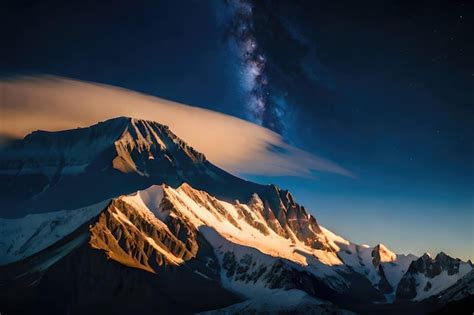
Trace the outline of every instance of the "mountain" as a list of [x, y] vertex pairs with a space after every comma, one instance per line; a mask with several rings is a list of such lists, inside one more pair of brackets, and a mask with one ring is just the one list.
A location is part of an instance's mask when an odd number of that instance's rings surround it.
[[425, 254], [417, 260], [412, 262], [409, 268], [400, 281], [396, 294], [398, 299], [405, 299], [422, 300], [439, 293], [444, 290], [452, 286], [466, 275], [473, 270], [472, 264], [468, 262], [464, 262], [459, 259], [455, 259], [442, 252], [432, 258], [429, 254]]
[[216, 167], [206, 160], [204, 155], [196, 151], [170, 131], [168, 127], [155, 122], [122, 117], [118, 117], [89, 127], [57, 132], [36, 131], [0, 150], [0, 180], [4, 183], [0, 196], [6, 205], [0, 214], [5, 217], [19, 217], [25, 214], [77, 208], [145, 188], [155, 184], [167, 183], [176, 187], [184, 182], [208, 191], [222, 199], [248, 199], [254, 192], [274, 194], [273, 188], [244, 181]]
[[[432, 310], [471, 295], [464, 290], [471, 265], [441, 254], [434, 259], [396, 254], [381, 243], [373, 247], [355, 244], [322, 227], [306, 208], [298, 204], [290, 193], [273, 185], [261, 185], [240, 179], [218, 168], [164, 126], [154, 122], [121, 117], [88, 127], [58, 132], [37, 131], [0, 151], [0, 177], [6, 188], [1, 193], [7, 207], [2, 207], [0, 223], [0, 304], [5, 313], [28, 313], [47, 312], [51, 314], [82, 313], [152, 314], [157, 313], [245, 313], [276, 312], [326, 314], [358, 312], [366, 313], [393, 310]], [[429, 280], [432, 287], [424, 292]]]

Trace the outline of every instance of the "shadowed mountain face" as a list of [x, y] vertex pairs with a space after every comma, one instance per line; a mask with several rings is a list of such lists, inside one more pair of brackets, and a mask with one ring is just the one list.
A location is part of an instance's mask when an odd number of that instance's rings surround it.
[[218, 313], [260, 312], [267, 309], [291, 312], [344, 313], [343, 308], [367, 313], [400, 309], [416, 311], [436, 309], [440, 302], [434, 298], [440, 294], [444, 296], [443, 304], [449, 303], [453, 295], [460, 301], [467, 297], [460, 293], [472, 266], [441, 253], [435, 259], [395, 254], [382, 244], [372, 247], [352, 243], [324, 228], [301, 206], [295, 202], [291, 194], [272, 185], [261, 185], [242, 180], [216, 167], [171, 132], [167, 127], [154, 122], [124, 118], [117, 118], [86, 128], [57, 132], [38, 131], [4, 149], [0, 155], [0, 176], [6, 187], [1, 196], [9, 206], [1, 209], [0, 229], [0, 305], [5, 305], [5, 311], [33, 313], [39, 310], [54, 313], [113, 312], [122, 314], [143, 313], [188, 313], [214, 310]]

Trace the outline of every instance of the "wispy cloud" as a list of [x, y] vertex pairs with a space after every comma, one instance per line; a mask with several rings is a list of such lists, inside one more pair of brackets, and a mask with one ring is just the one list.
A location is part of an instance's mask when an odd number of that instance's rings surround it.
[[0, 81], [0, 133], [5, 136], [22, 137], [35, 130], [61, 130], [87, 126], [103, 120], [119, 116], [126, 116], [157, 121], [170, 127], [172, 131], [198, 150], [204, 153], [211, 162], [235, 174], [311, 176], [313, 171], [329, 172], [345, 176], [352, 176], [350, 172], [337, 164], [286, 144], [278, 134], [252, 123], [221, 113], [177, 103], [111, 86], [49, 76], [47, 77], [22, 77]]

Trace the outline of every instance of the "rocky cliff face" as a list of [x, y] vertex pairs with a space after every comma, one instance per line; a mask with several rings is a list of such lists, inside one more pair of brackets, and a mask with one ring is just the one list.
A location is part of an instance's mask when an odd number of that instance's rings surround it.
[[395, 264], [397, 258], [396, 254], [387, 249], [383, 244], [378, 244], [373, 248], [371, 255], [372, 259], [372, 263], [376, 271], [380, 278], [379, 282], [377, 285], [380, 290], [384, 293], [391, 293], [394, 289], [389, 282], [385, 273], [384, 264], [391, 263]]
[[[179, 221], [174, 228], [174, 233], [162, 222], [151, 215], [141, 212], [118, 198], [112, 201], [105, 211], [101, 214], [97, 222], [90, 229], [90, 246], [105, 252], [108, 258], [115, 260], [124, 265], [153, 272], [160, 266], [167, 265], [178, 265], [196, 256], [198, 249], [196, 231], [189, 229]], [[179, 240], [179, 234], [183, 234]]]
[[421, 300], [438, 293], [448, 288], [454, 284], [474, 268], [470, 263], [463, 262], [459, 259], [453, 258], [441, 252], [434, 258], [427, 254], [412, 262], [407, 272], [402, 278], [396, 291], [397, 299], [408, 299]]

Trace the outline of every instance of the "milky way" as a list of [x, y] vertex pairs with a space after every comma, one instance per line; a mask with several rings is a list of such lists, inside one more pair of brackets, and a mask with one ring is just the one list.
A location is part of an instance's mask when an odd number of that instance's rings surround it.
[[249, 112], [249, 118], [253, 121], [259, 124], [279, 132], [281, 131], [281, 126], [279, 114], [272, 107], [272, 103], [268, 83], [268, 78], [266, 72], [267, 60], [264, 51], [258, 44], [255, 32], [254, 18], [254, 9], [251, 1], [239, 0], [227, 2], [230, 12], [228, 32], [230, 38], [236, 47], [240, 63], [240, 74], [242, 82], [242, 86], [246, 94], [247, 102], [247, 108]]

